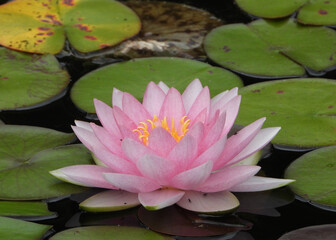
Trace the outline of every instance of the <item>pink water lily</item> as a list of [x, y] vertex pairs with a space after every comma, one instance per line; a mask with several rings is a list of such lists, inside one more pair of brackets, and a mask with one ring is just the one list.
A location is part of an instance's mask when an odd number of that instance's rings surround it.
[[227, 138], [228, 133], [232, 127], [238, 112], [241, 96], [237, 95], [237, 88], [223, 92], [211, 99], [208, 87], [202, 87], [200, 80], [196, 79], [187, 86], [182, 95], [174, 88], [168, 88], [162, 81], [158, 84], [151, 82], [148, 85], [141, 103], [129, 93], [113, 90], [113, 108], [95, 98], [94, 102], [96, 111], [102, 127], [92, 123], [77, 121], [73, 129], [80, 141], [93, 153], [97, 165], [75, 165], [52, 171], [51, 174], [65, 181], [79, 185], [111, 189], [96, 195], [83, 202], [81, 206], [87, 210], [98, 211], [119, 210], [141, 204], [148, 209], [153, 210], [160, 209], [175, 204], [186, 209], [199, 212], [221, 212], [236, 208], [240, 204], [231, 192], [242, 191], [246, 192], [267, 190], [283, 186], [293, 181], [292, 180], [261, 177], [255, 175], [261, 168], [253, 164], [247, 165], [244, 160], [265, 146], [276, 134], [281, 129], [277, 127], [261, 129], [265, 118], [259, 119], [247, 126], [231, 137]]

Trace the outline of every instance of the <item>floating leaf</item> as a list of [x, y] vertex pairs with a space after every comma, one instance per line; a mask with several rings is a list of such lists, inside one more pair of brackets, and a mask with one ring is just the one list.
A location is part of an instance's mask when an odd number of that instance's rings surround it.
[[273, 19], [276, 18], [282, 18], [290, 15], [296, 11], [298, 11], [297, 19], [299, 23], [314, 25], [336, 25], [336, 0], [280, 0], [282, 1], [274, 0], [236, 0], [236, 2], [240, 8], [249, 13], [260, 17]]
[[117, 44], [126, 39], [135, 35], [139, 32], [141, 26], [138, 18], [134, 12], [119, 2], [111, 0], [49, 0], [16, 0], [0, 6], [0, 44], [7, 47], [21, 51], [37, 53], [49, 53], [56, 54], [62, 50], [66, 36], [75, 49], [82, 52], [87, 52], [96, 50]]
[[89, 113], [94, 113], [93, 99], [96, 98], [111, 105], [112, 93], [113, 88], [117, 88], [123, 91], [128, 92], [140, 100], [149, 81], [153, 81], [157, 83], [161, 81], [165, 82], [169, 87], [173, 86], [180, 91], [184, 91], [185, 87], [195, 78], [199, 78], [203, 85], [208, 85], [213, 96], [221, 92], [226, 89], [230, 89], [237, 86], [242, 86], [242, 82], [237, 75], [223, 69], [211, 66], [202, 62], [179, 58], [151, 58], [137, 59], [125, 62], [114, 64], [101, 68], [86, 75], [77, 81], [71, 90], [71, 98], [77, 107]]
[[91, 159], [90, 154], [82, 145], [74, 145], [59, 147], [55, 147], [66, 143], [73, 139], [73, 134], [67, 134], [48, 129], [36, 127], [7, 125], [2, 125], [0, 128], [0, 176], [1, 185], [0, 192], [0, 199], [17, 199], [21, 200], [34, 199], [41, 199], [65, 195], [82, 191], [87, 188], [85, 188], [62, 182], [50, 175], [49, 171], [70, 165], [81, 164], [91, 164]]
[[336, 177], [335, 173], [336, 169], [336, 146], [331, 146], [329, 147], [321, 148], [308, 153], [294, 161], [287, 169], [285, 173], [285, 178], [295, 179], [297, 181], [290, 185], [291, 190], [300, 197], [316, 205], [327, 208], [331, 207], [336, 210]]
[[68, 229], [64, 231], [58, 233], [50, 238], [50, 240], [92, 240], [90, 239], [101, 240], [111, 239], [126, 240], [134, 239], [141, 240], [173, 240], [172, 238], [161, 235], [143, 228], [128, 227], [120, 226], [91, 226], [87, 227], [83, 227]]
[[295, 230], [285, 234], [278, 239], [279, 240], [315, 240], [319, 239], [328, 240], [332, 240], [336, 239], [336, 224], [327, 224], [325, 225], [320, 225], [307, 227]]
[[225, 25], [211, 31], [206, 37], [204, 43], [205, 50], [208, 56], [217, 63], [227, 68], [246, 74], [268, 77], [300, 76], [304, 74], [304, 68], [298, 64], [305, 66], [314, 71], [322, 71], [335, 66], [336, 62], [336, 31], [325, 27], [320, 27], [302, 26], [289, 19], [281, 21], [273, 21], [257, 20], [248, 25], [238, 24]]
[[142, 207], [139, 209], [138, 216], [141, 222], [153, 230], [159, 232], [170, 235], [187, 236], [210, 236], [223, 235], [234, 236], [237, 231], [250, 229], [251, 225], [243, 222], [238, 218], [231, 215], [227, 215], [222, 217], [200, 216], [196, 213], [184, 210], [174, 205], [157, 211], [149, 211]]
[[65, 93], [65, 89], [69, 82], [69, 77], [66, 71], [62, 70], [55, 57], [51, 55], [30, 55], [9, 50], [4, 48], [0, 48], [0, 109], [11, 109], [24, 108], [44, 104], [52, 100]]
[[35, 223], [4, 217], [0, 217], [0, 233], [1, 239], [20, 240], [34, 240], [41, 239], [44, 234], [51, 228], [51, 226], [43, 225]]
[[271, 142], [275, 144], [296, 147], [316, 147], [336, 144], [336, 133], [335, 129], [336, 123], [336, 100], [335, 96], [336, 90], [336, 82], [332, 80], [313, 78], [301, 78], [303, 79], [283, 80], [254, 84], [241, 89], [242, 101], [238, 117], [236, 123], [246, 125], [261, 117], [268, 117], [263, 127], [269, 127], [282, 126], [281, 130]]
[[48, 219], [54, 217], [56, 217], [56, 214], [49, 211], [48, 208], [47, 204], [45, 202], [33, 201], [0, 201], [0, 215], [4, 216], [13, 217], [18, 217], [26, 219], [34, 220], [41, 219]]
[[222, 25], [222, 21], [218, 19], [208, 12], [204, 10], [199, 9], [183, 4], [168, 2], [164, 2], [152, 1], [148, 2], [140, 1], [128, 1], [125, 4], [135, 11], [141, 20], [142, 25], [142, 29], [138, 37], [124, 42], [107, 52], [102, 54], [111, 54], [115, 58], [121, 57], [126, 58], [134, 58], [156, 56], [174, 56], [190, 58], [199, 58], [205, 55], [202, 46], [203, 39], [207, 32], [218, 26]]

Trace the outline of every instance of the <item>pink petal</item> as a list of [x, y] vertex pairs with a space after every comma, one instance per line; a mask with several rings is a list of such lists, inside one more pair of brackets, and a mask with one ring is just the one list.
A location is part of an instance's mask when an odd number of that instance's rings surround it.
[[225, 165], [231, 165], [236, 163], [243, 159], [244, 159], [251, 155], [262, 148], [271, 141], [281, 128], [279, 127], [272, 127], [274, 128], [269, 128], [261, 129], [258, 133], [248, 145], [237, 155], [230, 161]]
[[146, 192], [151, 192], [160, 188], [161, 186], [157, 183], [154, 181], [144, 177], [140, 176], [132, 175], [128, 174], [112, 173], [105, 173], [107, 174], [103, 174], [103, 175], [107, 181], [111, 183], [113, 185], [121, 189], [126, 191], [135, 193]]
[[183, 191], [174, 190], [170, 189], [160, 189], [152, 192], [140, 193], [139, 194], [139, 200], [142, 205], [147, 209], [150, 210], [158, 210], [172, 205], [179, 201], [182, 197], [183, 197], [184, 193]]
[[186, 113], [187, 112], [188, 114], [188, 112], [203, 88], [201, 83], [199, 79], [195, 79], [188, 85], [182, 95], [182, 98]]
[[217, 95], [212, 99], [211, 100], [211, 108], [210, 117], [211, 119], [214, 115], [216, 111], [221, 109], [231, 100], [238, 95], [238, 89], [237, 87], [230, 90], [231, 91], [226, 91], [221, 93]]
[[222, 159], [218, 163], [218, 165], [224, 166], [223, 164], [229, 161], [242, 151], [258, 133], [260, 130], [266, 118], [261, 118], [245, 127], [241, 130], [235, 135], [231, 136], [227, 141], [225, 148], [222, 155]]
[[210, 108], [210, 94], [209, 89], [206, 85], [197, 97], [193, 104], [190, 108], [189, 112], [187, 112], [187, 115], [188, 117], [191, 121], [192, 123], [196, 118], [198, 121], [198, 115], [205, 109], [206, 109], [205, 116], [206, 116], [205, 121], [206, 119], [207, 121]]
[[154, 152], [150, 149], [144, 145], [144, 144], [129, 138], [125, 138], [123, 141], [121, 146], [123, 151], [125, 155], [129, 160], [135, 164], [136, 164], [138, 160], [146, 154], [154, 154]]
[[286, 179], [269, 178], [265, 177], [254, 176], [243, 182], [230, 188], [230, 191], [239, 192], [252, 192], [268, 190], [278, 188], [289, 184], [295, 181], [296, 180]]
[[166, 94], [168, 93], [169, 89], [169, 88], [164, 82], [160, 81], [158, 84], [158, 87], [160, 87], [162, 91]]
[[117, 137], [121, 137], [121, 132], [120, 134], [119, 128], [116, 122], [113, 112], [112, 108], [103, 102], [96, 99], [94, 99], [94, 103], [97, 115], [101, 123], [106, 130], [111, 134]]
[[160, 119], [164, 119], [164, 117], [167, 117], [168, 126], [170, 127], [172, 123], [172, 119], [174, 116], [175, 121], [180, 121], [180, 120], [184, 115], [185, 117], [185, 111], [183, 103], [181, 94], [174, 88], [171, 88], [168, 92], [162, 105], [159, 116]]
[[198, 146], [203, 139], [204, 133], [204, 124], [202, 122], [198, 122], [192, 126], [187, 132], [184, 137], [188, 136], [189, 135], [193, 137], [196, 141]]
[[200, 122], [204, 124], [206, 124], [208, 117], [208, 109], [206, 108], [204, 108], [194, 119], [190, 121], [190, 126], [193, 126], [195, 123]]
[[191, 190], [196, 188], [201, 184], [210, 176], [213, 165], [214, 164], [210, 161], [207, 162], [197, 167], [190, 169], [179, 174], [174, 177], [171, 181], [171, 185], [176, 188], [186, 190]]
[[221, 109], [221, 112], [226, 112], [226, 118], [225, 125], [223, 130], [222, 135], [224, 135], [228, 133], [232, 127], [238, 114], [240, 104], [241, 100], [241, 96], [239, 95], [235, 97], [226, 104], [225, 107]]
[[176, 144], [176, 140], [172, 137], [170, 133], [161, 127], [155, 127], [151, 132], [148, 138], [148, 147], [158, 154], [159, 156], [166, 157]]
[[115, 88], [113, 88], [112, 99], [112, 103], [113, 107], [117, 106], [118, 107], [121, 109], [124, 109], [122, 108], [123, 106], [122, 102], [123, 100], [123, 94], [125, 94], [121, 91]]
[[232, 187], [245, 181], [252, 176], [253, 176], [260, 170], [260, 166], [250, 166], [242, 165], [240, 166], [235, 166], [231, 167], [212, 173], [210, 176], [197, 190], [203, 192], [217, 192], [227, 190], [232, 188]]
[[81, 128], [85, 128], [84, 129], [92, 132], [93, 131], [91, 127], [89, 122], [79, 121], [80, 120], [76, 120], [74, 121], [76, 126]]
[[138, 198], [138, 194], [119, 190], [106, 190], [108, 191], [101, 192], [91, 197], [80, 203], [80, 208], [89, 212], [105, 212], [118, 211], [134, 207], [140, 205]]
[[216, 142], [218, 141], [218, 140], [222, 135], [223, 130], [226, 119], [226, 114], [224, 113], [222, 113], [219, 117], [217, 121], [215, 123], [208, 131], [201, 144], [200, 148], [200, 152], [203, 152], [211, 146]]
[[130, 131], [132, 131], [137, 128], [137, 125], [138, 123], [135, 124], [133, 120], [128, 117], [120, 108], [116, 106], [116, 107], [113, 108], [113, 113], [120, 130], [121, 125], [122, 126], [123, 126]]
[[214, 166], [220, 157], [225, 147], [226, 137], [227, 136], [224, 136], [214, 144], [200, 155], [198, 158], [196, 158], [192, 164], [192, 167], [195, 167], [200, 165], [208, 161], [209, 161], [213, 162]]
[[119, 156], [122, 156], [121, 145], [121, 143], [120, 138], [116, 138], [116, 137], [110, 134], [103, 128], [93, 123], [91, 123], [91, 126], [93, 131], [95, 135], [102, 144], [109, 150], [113, 153]]
[[83, 128], [77, 127], [75, 126], [71, 126], [74, 132], [80, 141], [92, 152], [94, 147], [104, 147], [104, 145], [100, 142], [92, 131], [89, 131]]
[[94, 155], [103, 163], [110, 168], [115, 172], [126, 173], [136, 174], [138, 175], [139, 173], [136, 167], [133, 163], [126, 160], [110, 152], [105, 148], [94, 148], [93, 151]]
[[166, 95], [162, 90], [161, 88], [157, 86], [154, 82], [150, 82], [147, 86], [143, 99], [143, 105], [152, 116], [155, 116], [153, 115], [159, 116], [160, 110], [161, 108]]
[[187, 135], [182, 138], [175, 146], [170, 152], [167, 158], [172, 162], [176, 164], [180, 170], [180, 171], [184, 171], [190, 164], [198, 154], [198, 149], [196, 140], [190, 135]]
[[144, 177], [151, 179], [161, 185], [167, 185], [169, 181], [173, 176], [177, 174], [178, 169], [175, 163], [165, 158], [159, 156], [147, 154], [138, 160], [137, 164], [136, 164], [138, 169]]
[[139, 123], [147, 120], [148, 119], [152, 119], [152, 117], [140, 102], [130, 94], [125, 92], [123, 95], [123, 111], [135, 124], [139, 124]]
[[51, 171], [50, 172], [52, 175], [64, 181], [72, 183], [78, 185], [90, 187], [95, 187], [111, 189], [116, 189], [116, 187], [112, 185], [103, 178], [103, 173], [108, 173], [113, 172], [111, 169], [104, 167], [93, 165], [73, 165], [75, 166], [70, 166]]
[[176, 203], [181, 207], [188, 210], [193, 211], [200, 213], [223, 213], [232, 211], [239, 207], [239, 202], [237, 198], [231, 193], [227, 191], [218, 192], [214, 193], [206, 193], [190, 191], [187, 191], [180, 201]]

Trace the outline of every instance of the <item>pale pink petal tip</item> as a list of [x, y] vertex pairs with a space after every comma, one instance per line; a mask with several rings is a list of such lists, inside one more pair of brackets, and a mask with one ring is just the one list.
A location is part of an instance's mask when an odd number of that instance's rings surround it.
[[295, 181], [296, 180], [288, 179], [284, 179], [270, 178], [264, 177], [254, 176], [242, 183], [231, 188], [230, 191], [237, 192], [254, 192], [268, 190], [277, 188], [282, 187], [291, 183]]
[[214, 193], [206, 193], [191, 191], [187, 191], [183, 197], [177, 204], [178, 205], [183, 208], [192, 211], [202, 213], [221, 214], [234, 211], [239, 205], [239, 200], [231, 193], [227, 191], [218, 192]]
[[169, 88], [164, 82], [160, 81], [158, 84], [158, 87], [160, 87], [162, 91], [166, 94], [168, 93], [169, 89]]
[[112, 99], [112, 104], [113, 106], [117, 106], [122, 109], [123, 96], [123, 92], [115, 88], [113, 88]]
[[87, 130], [92, 132], [93, 131], [91, 127], [89, 122], [82, 121], [76, 120], [74, 121], [76, 126], [82, 128], [86, 129]]
[[140, 203], [138, 199], [138, 194], [119, 190], [109, 190], [107, 191], [101, 192], [87, 199], [80, 204], [80, 208], [86, 211], [91, 212], [104, 212], [117, 211], [126, 209], [138, 206]]
[[161, 189], [152, 192], [144, 193], [139, 193], [139, 200], [140, 202], [146, 209], [151, 210], [158, 210], [172, 205], [179, 201], [182, 197], [183, 197], [184, 193], [183, 191], [168, 189]]

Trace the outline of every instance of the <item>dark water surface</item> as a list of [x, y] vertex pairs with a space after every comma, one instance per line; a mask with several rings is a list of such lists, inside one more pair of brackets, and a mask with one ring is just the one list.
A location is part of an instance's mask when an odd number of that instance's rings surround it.
[[[336, 212], [329, 211], [320, 209], [307, 203], [296, 200], [290, 204], [276, 209], [280, 214], [280, 216], [265, 216], [247, 213], [237, 213], [241, 218], [251, 222], [253, 226], [251, 230], [245, 231], [249, 234], [242, 234], [232, 238], [219, 237], [214, 237], [210, 239], [230, 239], [241, 240], [245, 239], [266, 240], [275, 240], [285, 233], [289, 231], [307, 226], [336, 223]], [[7, 124], [29, 125], [45, 127], [67, 132], [71, 132], [70, 126], [75, 119], [85, 120], [85, 113], [81, 112], [70, 102], [69, 91], [65, 96], [58, 100], [46, 106], [34, 110], [14, 111], [8, 111], [0, 112], [0, 119]], [[59, 212], [60, 216], [57, 220], [49, 221], [45, 222], [54, 225], [55, 231], [60, 231], [65, 228], [70, 227], [79, 226], [79, 221], [94, 224], [101, 223], [114, 225], [118, 224], [125, 225], [141, 225], [136, 216], [136, 210], [131, 210], [125, 211], [123, 218], [123, 213], [95, 214], [81, 213], [77, 204], [67, 199], [54, 203], [50, 204], [51, 208]], [[253, 18], [242, 12], [233, 4], [231, 0], [217, 1], [174, 1], [184, 3], [207, 10], [217, 17], [222, 19], [227, 23], [250, 22]], [[259, 163], [267, 176], [272, 177], [282, 177], [285, 169], [291, 162], [303, 154], [305, 152], [296, 152], [272, 149], [270, 154]], [[70, 74], [72, 81], [68, 89], [69, 90], [74, 82], [83, 75], [101, 66], [93, 64], [86, 60], [81, 60], [71, 56], [58, 56], [58, 59]], [[244, 81], [245, 85], [259, 81], [251, 77], [241, 76]], [[326, 73], [323, 77], [336, 79], [336, 71]], [[190, 239], [201, 239], [199, 238], [187, 238]], [[1, 4], [7, 1], [0, 1]]]

